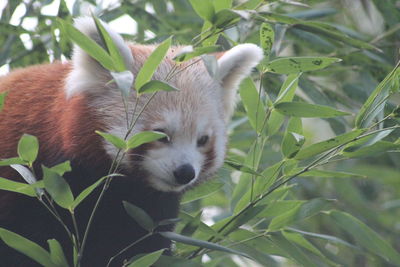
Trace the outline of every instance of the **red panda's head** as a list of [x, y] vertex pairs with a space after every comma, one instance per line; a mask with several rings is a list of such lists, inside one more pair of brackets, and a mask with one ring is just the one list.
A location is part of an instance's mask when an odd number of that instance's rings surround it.
[[[132, 172], [139, 171], [144, 174], [147, 183], [157, 190], [179, 192], [211, 177], [223, 163], [226, 144], [226, 124], [232, 115], [235, 103], [236, 93], [240, 83], [262, 59], [264, 53], [258, 46], [251, 44], [241, 44], [223, 53], [217, 60], [218, 69], [216, 78], [212, 78], [199, 57], [180, 64], [174, 62], [172, 58], [181, 51], [183, 47], [172, 47], [154, 75], [152, 79], [164, 81], [180, 90], [172, 92], [158, 92], [150, 101], [139, 118], [131, 134], [146, 130], [164, 131], [169, 137], [142, 146], [127, 153], [122, 162], [124, 167]], [[139, 99], [133, 91], [128, 103], [123, 103], [120, 92], [113, 83], [109, 83], [112, 78], [106, 69], [76, 46], [72, 61], [73, 68], [67, 79], [65, 91], [68, 98], [84, 94], [102, 119], [109, 133], [123, 138], [128, 131], [125, 106], [129, 106], [128, 120], [137, 115], [151, 96], [142, 94]], [[125, 43], [119, 35], [104, 25], [123, 55], [135, 78], [143, 63], [156, 47]], [[101, 39], [91, 18], [81, 18], [76, 20], [76, 27], [99, 43]], [[117, 156], [117, 149], [112, 145], [104, 141], [104, 148], [111, 157]], [[138, 104], [134, 115], [134, 102], [138, 100]]]

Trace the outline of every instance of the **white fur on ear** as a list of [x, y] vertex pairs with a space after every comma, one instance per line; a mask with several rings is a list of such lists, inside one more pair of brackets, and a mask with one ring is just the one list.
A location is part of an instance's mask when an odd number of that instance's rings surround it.
[[222, 57], [218, 61], [218, 73], [221, 84], [223, 88], [223, 100], [226, 120], [229, 120], [233, 112], [235, 104], [236, 92], [239, 87], [241, 81], [250, 74], [252, 69], [263, 59], [263, 50], [259, 47], [257, 45], [248, 43], [249, 44], [241, 44], [236, 46], [224, 53]]
[[[102, 90], [106, 89], [105, 83], [112, 79], [108, 70], [104, 69], [96, 60], [92, 58], [78, 46], [74, 45], [72, 60], [72, 70], [68, 76], [66, 82], [66, 97], [70, 98], [75, 95], [82, 93], [101, 93]], [[112, 30], [110, 28], [107, 24], [101, 21], [104, 27], [107, 31], [118, 48], [128, 69], [132, 69], [134, 62], [132, 54], [130, 49], [119, 34]], [[75, 20], [74, 26], [99, 44], [100, 46], [105, 47], [98, 32], [93, 18], [89, 17], [80, 17]]]

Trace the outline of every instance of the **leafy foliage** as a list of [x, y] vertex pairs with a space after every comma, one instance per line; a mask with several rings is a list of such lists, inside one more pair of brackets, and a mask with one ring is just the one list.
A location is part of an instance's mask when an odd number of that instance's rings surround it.
[[[168, 84], [150, 79], [173, 42], [190, 45], [185, 52], [175, 57], [175, 62], [182, 62], [200, 55], [211, 75], [217, 74], [215, 57], [206, 54], [228, 49], [239, 43], [249, 42], [259, 44], [264, 50], [265, 58], [252, 78], [245, 79], [239, 91], [241, 102], [229, 127], [230, 139], [227, 162], [214, 180], [187, 192], [183, 198], [180, 220], [175, 218], [157, 223], [139, 207], [124, 203], [127, 212], [136, 222], [149, 232], [145, 237], [156, 234], [158, 226], [177, 222], [176, 233], [162, 232], [163, 236], [176, 242], [174, 256], [162, 256], [160, 251], [130, 259], [127, 266], [240, 266], [231, 253], [238, 255], [248, 265], [250, 260], [266, 266], [377, 266], [400, 265], [400, 238], [396, 230], [400, 216], [400, 145], [398, 40], [400, 36], [400, 14], [396, 1], [360, 0], [275, 1], [189, 0], [118, 2], [114, 5], [102, 5], [103, 1], [76, 1], [71, 8], [66, 1], [61, 0], [53, 15], [43, 14], [42, 7], [59, 1], [8, 1], [0, 12], [0, 66], [5, 69], [70, 58], [72, 40], [109, 70], [125, 97], [133, 88], [133, 78], [101, 23], [96, 19], [97, 26], [106, 45], [105, 49], [81, 34], [71, 23], [73, 16], [81, 15], [85, 5], [97, 5], [98, 17], [109, 23], [126, 15], [137, 22], [137, 32], [128, 38], [140, 43], [161, 43], [146, 62], [136, 78], [134, 86], [138, 94], [177, 90]], [[31, 167], [40, 152], [40, 146], [34, 136], [24, 135], [18, 146], [18, 157], [0, 160], [0, 166], [10, 165], [22, 175], [26, 184], [0, 178], [0, 189], [16, 192], [41, 200], [46, 195], [71, 213], [96, 188], [103, 184], [105, 189], [116, 175], [111, 173], [83, 191], [75, 199], [62, 175], [71, 169], [68, 162], [51, 168], [43, 166], [44, 181], [37, 182]], [[57, 240], [49, 240], [49, 251], [6, 229], [0, 229], [0, 238], [7, 244], [46, 266], [67, 266], [66, 256]], [[123, 154], [128, 149], [165, 137], [164, 133], [152, 132], [137, 133], [129, 139], [97, 132]], [[19, 7], [26, 7], [17, 24], [13, 17]], [[0, 93], [0, 112], [7, 100], [7, 93]], [[35, 27], [27, 27], [29, 18], [34, 20]], [[206, 253], [208, 262], [202, 260]], [[274, 256], [282, 257], [278, 262]]]

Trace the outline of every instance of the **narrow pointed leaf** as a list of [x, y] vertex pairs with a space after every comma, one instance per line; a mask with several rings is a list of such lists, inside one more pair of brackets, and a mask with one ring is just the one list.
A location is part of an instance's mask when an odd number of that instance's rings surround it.
[[7, 230], [3, 228], [0, 228], [0, 237], [5, 244], [27, 256], [36, 262], [44, 266], [57, 267], [52, 261], [49, 253], [44, 249], [35, 243], [17, 234]]
[[262, 23], [260, 27], [260, 44], [263, 49], [264, 53], [265, 59], [268, 60], [270, 56], [273, 43], [274, 43], [275, 33], [270, 23]]
[[107, 48], [109, 54], [113, 61], [115, 70], [118, 72], [122, 72], [126, 70], [127, 70], [127, 66], [125, 64], [124, 59], [121, 54], [118, 48], [112, 39], [110, 35], [99, 20], [94, 16], [92, 16], [96, 26], [97, 30], [101, 37], [103, 41], [103, 42]]
[[389, 151], [400, 151], [400, 144], [396, 144], [391, 142], [385, 141], [378, 141], [372, 145], [364, 147], [361, 148], [353, 152], [349, 152], [343, 151], [342, 154], [343, 156], [351, 158], [358, 157], [374, 157], [379, 154], [382, 153]]
[[25, 161], [18, 157], [13, 157], [15, 158], [12, 158], [0, 160], [0, 166], [9, 166], [15, 164], [21, 165], [26, 163]]
[[165, 249], [161, 249], [151, 253], [147, 254], [136, 259], [131, 263], [127, 266], [130, 267], [147, 267], [151, 266], [160, 258], [162, 254]]
[[98, 44], [92, 39], [81, 32], [69, 23], [63, 20], [59, 20], [62, 29], [66, 36], [79, 46], [84, 51], [98, 62], [104, 67], [109, 70], [115, 71], [114, 62], [110, 55]]
[[125, 209], [129, 216], [133, 218], [141, 227], [149, 231], [150, 231], [155, 228], [156, 225], [151, 217], [142, 209], [128, 202], [124, 201], [123, 200], [123, 205]]
[[36, 193], [34, 189], [28, 184], [17, 182], [8, 179], [2, 178], [0, 176], [0, 190], [4, 190], [18, 193], [26, 195], [31, 197], [35, 197], [36, 195]]
[[391, 92], [391, 90], [395, 91], [395, 87], [396, 83], [400, 78], [400, 68], [399, 70], [400, 62], [395, 67], [384, 79], [376, 88], [370, 95], [366, 102], [362, 106], [356, 118], [355, 123], [356, 127], [360, 128], [369, 126], [371, 123], [382, 110], [386, 103], [386, 99]]
[[161, 81], [155, 80], [153, 80], [146, 83], [136, 91], [140, 94], [147, 93], [152, 93], [160, 91], [178, 91], [179, 89], [167, 83]]
[[53, 263], [54, 262], [55, 263], [57, 267], [69, 267], [69, 265], [62, 248], [59, 242], [55, 239], [51, 239], [47, 241], [49, 245], [50, 253], [50, 257]]
[[356, 240], [358, 244], [359, 244], [371, 252], [383, 258], [389, 262], [395, 265], [400, 265], [400, 254], [386, 241], [374, 231], [361, 221], [349, 214], [343, 212], [337, 211], [330, 211], [328, 214], [339, 226]]
[[138, 147], [143, 144], [155, 141], [156, 140], [166, 137], [168, 137], [165, 133], [153, 131], [142, 131], [144, 132], [140, 132], [132, 136], [127, 142], [127, 148], [125, 149], [132, 149]]
[[182, 53], [179, 53], [178, 55], [174, 57], [174, 60], [178, 62], [183, 62], [191, 59], [195, 57], [200, 56], [204, 54], [207, 54], [217, 52], [221, 50], [221, 46], [215, 45], [211, 46], [201, 47], [199, 47], [192, 50], [188, 49], [189, 50]]
[[252, 79], [251, 78], [247, 78], [242, 81], [239, 91], [240, 96], [244, 106], [250, 123], [253, 128], [256, 132], [260, 134], [266, 114], [266, 109], [257, 89]]
[[117, 148], [121, 149], [125, 149], [126, 148], [126, 144], [124, 140], [114, 135], [98, 131], [94, 131], [98, 134], [101, 135], [104, 139], [112, 144]]
[[9, 166], [11, 167], [19, 173], [25, 181], [29, 184], [33, 184], [37, 182], [37, 180], [35, 176], [31, 171], [31, 170], [24, 166], [19, 164], [13, 164]]
[[70, 161], [65, 161], [65, 162], [58, 164], [52, 167], [51, 166], [51, 170], [56, 172], [57, 173], [61, 176], [63, 176], [66, 172], [70, 172], [72, 169], [70, 163]]
[[204, 183], [186, 192], [183, 197], [181, 201], [182, 204], [192, 202], [192, 201], [204, 198], [216, 192], [221, 189], [224, 185], [224, 184], [218, 181], [209, 181], [206, 183]]
[[217, 244], [206, 241], [194, 239], [189, 237], [177, 234], [173, 232], [160, 232], [159, 234], [166, 238], [167, 238], [174, 241], [183, 243], [189, 245], [196, 246], [216, 251], [220, 251], [235, 254], [249, 258], [249, 256], [248, 255], [243, 253]]
[[152, 53], [147, 59], [140, 70], [135, 80], [135, 86], [136, 90], [140, 88], [145, 84], [150, 81], [154, 73], [166, 55], [169, 48], [171, 46], [172, 38], [170, 37], [160, 44]]
[[365, 132], [367, 130], [363, 129], [359, 129], [348, 133], [343, 134], [327, 140], [316, 143], [302, 149], [296, 154], [295, 159], [300, 160], [308, 158], [319, 154], [327, 151], [331, 149], [348, 143]]
[[87, 197], [99, 186], [103, 183], [106, 178], [110, 177], [123, 176], [119, 174], [112, 174], [103, 177], [98, 180], [93, 184], [82, 191], [74, 200], [72, 205], [72, 209], [74, 209]]
[[350, 113], [340, 111], [330, 107], [312, 104], [301, 102], [282, 102], [275, 105], [275, 109], [279, 112], [284, 115], [296, 117], [313, 118], [311, 117], [320, 118], [330, 118], [339, 116], [343, 116], [350, 115]]
[[289, 74], [305, 72], [309, 71], [313, 71], [325, 68], [330, 65], [337, 62], [342, 60], [338, 58], [320, 57], [289, 57], [287, 58], [282, 58], [276, 59], [266, 64], [268, 70], [275, 73], [284, 74]]

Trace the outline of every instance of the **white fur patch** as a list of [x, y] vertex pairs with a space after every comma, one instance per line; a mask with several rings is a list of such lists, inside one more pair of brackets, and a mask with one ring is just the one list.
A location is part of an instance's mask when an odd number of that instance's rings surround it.
[[[97, 61], [92, 58], [78, 46], [75, 44], [73, 52], [72, 63], [73, 68], [67, 79], [65, 88], [67, 100], [75, 95], [83, 93], [101, 93], [109, 89], [106, 85], [112, 78], [109, 73], [109, 71], [103, 68]], [[119, 34], [114, 31], [106, 24], [102, 22], [103, 26], [107, 31], [118, 48], [124, 59], [125, 64], [129, 70], [133, 69], [134, 62], [132, 54], [130, 49]], [[103, 45], [95, 24], [92, 17], [81, 17], [76, 19], [74, 24], [77, 29], [97, 42], [98, 44]]]
[[218, 68], [219, 78], [223, 89], [223, 100], [225, 112], [225, 119], [228, 120], [232, 115], [235, 103], [236, 92], [242, 80], [250, 74], [252, 69], [263, 59], [263, 52], [261, 48], [253, 44], [240, 44], [227, 51], [218, 61]]

